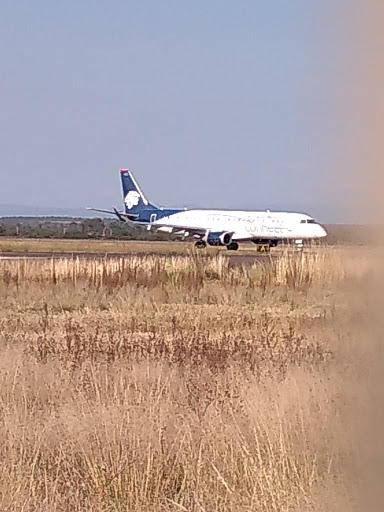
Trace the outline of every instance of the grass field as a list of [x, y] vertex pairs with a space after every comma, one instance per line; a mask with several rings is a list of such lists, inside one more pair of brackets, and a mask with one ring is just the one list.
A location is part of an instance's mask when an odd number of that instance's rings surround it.
[[[180, 242], [178, 241], [160, 242], [101, 240], [84, 240], [32, 239], [0, 238], [0, 255], [3, 253], [49, 253], [82, 254], [80, 253], [93, 254], [164, 254], [184, 255], [195, 251], [193, 241]], [[256, 254], [256, 246], [252, 243], [243, 243], [237, 252], [231, 251], [227, 251], [225, 247], [207, 247], [203, 252], [212, 256], [224, 253], [228, 255], [252, 255]], [[274, 252], [280, 252], [288, 249], [279, 247], [271, 250]]]
[[0, 253], [58, 253], [117, 254], [157, 253], [160, 254], [185, 254], [188, 250], [193, 249], [193, 243], [163, 242], [120, 241], [112, 240], [108, 241], [100, 240], [74, 240], [24, 239], [6, 238], [0, 240]]
[[296, 255], [288, 253], [270, 264], [233, 267], [220, 254], [202, 258], [199, 254], [161, 255], [139, 255], [107, 261], [66, 260], [0, 261], [0, 374], [1, 378], [0, 465], [0, 510], [47, 511], [173, 511], [207, 512], [244, 511], [350, 511], [358, 507], [360, 474], [355, 467], [365, 454], [360, 419], [369, 417], [364, 376], [374, 354], [374, 325], [371, 321], [373, 254], [348, 249]]

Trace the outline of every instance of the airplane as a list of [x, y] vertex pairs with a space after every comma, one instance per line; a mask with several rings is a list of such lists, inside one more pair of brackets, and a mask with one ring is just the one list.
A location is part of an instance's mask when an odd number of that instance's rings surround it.
[[149, 231], [153, 229], [171, 234], [180, 236], [184, 239], [194, 238], [196, 248], [204, 248], [208, 245], [213, 246], [222, 246], [233, 251], [238, 250], [240, 242], [253, 241], [258, 247], [264, 247], [266, 252], [271, 247], [275, 247], [281, 242], [290, 240], [302, 245], [303, 240], [321, 239], [327, 235], [325, 229], [310, 216], [301, 213], [262, 211], [246, 211], [168, 208], [159, 207], [148, 201], [131, 172], [127, 169], [121, 169], [120, 173], [123, 191], [124, 211], [120, 211], [116, 208], [109, 210], [94, 208], [87, 208], [88, 210], [115, 215], [121, 222], [129, 222], [139, 225], [146, 226]]

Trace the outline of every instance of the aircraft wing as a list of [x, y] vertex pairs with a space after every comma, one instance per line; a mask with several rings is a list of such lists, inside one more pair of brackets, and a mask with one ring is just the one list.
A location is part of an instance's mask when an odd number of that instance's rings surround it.
[[[207, 233], [207, 229], [199, 227], [186, 226], [176, 225], [163, 224], [157, 222], [150, 224], [147, 223], [145, 225], [149, 228], [147, 229], [153, 228], [157, 230], [157, 231], [161, 231], [175, 234], [179, 234], [185, 236], [197, 236], [202, 237]], [[139, 224], [141, 223], [136, 223]]]
[[255, 235], [245, 230], [241, 230], [243, 231], [236, 231], [232, 237], [234, 241], [244, 241], [251, 240], [255, 238]]

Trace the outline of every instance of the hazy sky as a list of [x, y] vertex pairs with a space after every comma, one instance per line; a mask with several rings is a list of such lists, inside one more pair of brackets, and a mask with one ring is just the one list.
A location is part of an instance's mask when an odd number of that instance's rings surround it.
[[338, 79], [338, 66], [343, 57], [342, 23], [348, 1], [331, 0], [192, 0], [136, 0], [67, 0], [63, 2], [48, 0], [2, 0], [0, 22], [0, 202], [61, 207], [96, 206], [101, 207], [122, 206], [118, 169], [123, 166], [132, 169], [147, 196], [157, 204], [173, 206], [229, 207], [290, 209], [308, 211], [323, 221], [340, 220], [341, 213], [334, 196], [327, 193], [335, 172], [327, 150], [333, 127], [332, 106], [335, 100], [332, 92]]

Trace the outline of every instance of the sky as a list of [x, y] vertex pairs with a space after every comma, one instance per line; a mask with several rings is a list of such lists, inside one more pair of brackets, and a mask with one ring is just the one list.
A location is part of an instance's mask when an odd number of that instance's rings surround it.
[[353, 19], [348, 17], [348, 0], [193, 0], [140, 0], [68, 0], [61, 2], [46, 0], [2, 0], [0, 23], [0, 203], [74, 208], [84, 206], [108, 208], [122, 205], [118, 168], [130, 168], [149, 199], [156, 204], [174, 206], [258, 209], [282, 209], [308, 212], [323, 222], [353, 221], [353, 211], [341, 207], [340, 164], [347, 172], [348, 162], [337, 158], [335, 141], [349, 117], [342, 114], [349, 107], [339, 81], [346, 75], [345, 63], [354, 56], [350, 47]]

